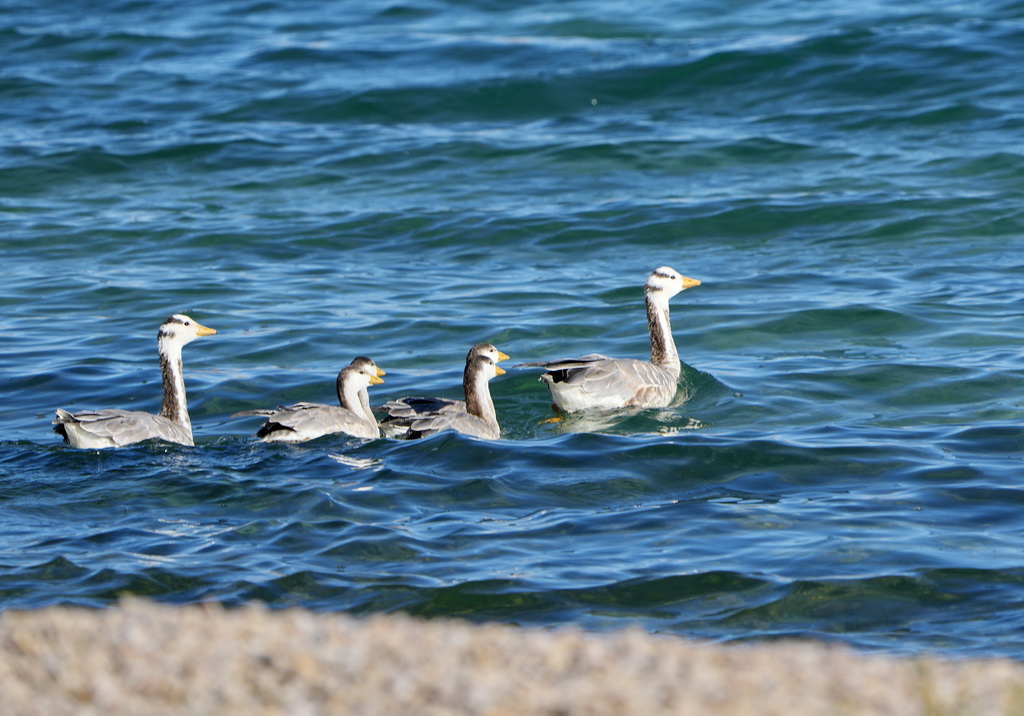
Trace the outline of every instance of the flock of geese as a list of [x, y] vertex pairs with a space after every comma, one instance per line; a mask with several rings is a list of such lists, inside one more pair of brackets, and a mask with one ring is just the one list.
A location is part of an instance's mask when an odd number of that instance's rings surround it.
[[[339, 372], [336, 385], [340, 406], [303, 402], [284, 407], [243, 411], [232, 417], [259, 416], [266, 419], [255, 436], [267, 442], [302, 442], [335, 433], [370, 439], [384, 436], [411, 440], [450, 430], [485, 439], [499, 439], [500, 429], [488, 381], [506, 372], [497, 364], [510, 357], [489, 343], [478, 343], [467, 355], [463, 384], [465, 399], [407, 397], [383, 404], [386, 417], [379, 423], [370, 406], [368, 386], [382, 384], [385, 373], [371, 358], [359, 357]], [[701, 284], [665, 266], [651, 273], [644, 287], [651, 346], [650, 360], [614, 358], [594, 353], [577, 358], [520, 364], [545, 369], [539, 379], [546, 383], [556, 409], [566, 413], [592, 409], [667, 407], [676, 393], [681, 367], [670, 324], [669, 300], [681, 291]], [[185, 315], [175, 313], [162, 324], [158, 332], [158, 347], [163, 383], [163, 402], [160, 414], [118, 409], [75, 412], [57, 408], [53, 429], [70, 446], [89, 449], [119, 447], [154, 439], [190, 446], [194, 445], [183, 376], [182, 348], [195, 339], [217, 333]]]

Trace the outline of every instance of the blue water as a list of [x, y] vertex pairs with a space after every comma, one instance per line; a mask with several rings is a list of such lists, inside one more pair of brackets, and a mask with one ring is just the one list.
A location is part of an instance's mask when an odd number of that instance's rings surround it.
[[[795, 637], [841, 641], [869, 651], [1024, 658], [1024, 323], [1021, 306], [1024, 252], [1024, 3], [694, 2], [342, 2], [99, 0], [87, 3], [0, 2], [0, 609], [113, 604], [128, 594], [179, 604], [210, 600], [368, 614], [382, 612], [600, 630], [624, 627], [724, 641]], [[356, 355], [370, 355], [388, 374], [372, 403], [412, 394], [459, 396], [463, 357], [476, 341], [491, 340], [517, 363], [593, 352], [642, 357], [648, 349], [641, 287], [649, 271], [664, 264], [705, 282], [673, 299], [674, 331], [686, 366], [680, 398], [670, 408], [588, 416], [550, 424], [549, 395], [530, 370], [513, 370], [491, 383], [505, 439], [491, 443], [448, 433], [415, 443], [330, 437], [298, 446], [264, 445], [251, 437], [259, 423], [229, 418], [236, 411], [306, 400], [332, 402], [334, 375]], [[159, 409], [155, 330], [168, 314], [184, 311], [220, 331], [185, 348], [185, 366], [197, 447], [151, 444], [107, 452], [70, 450], [49, 429], [55, 407]]]

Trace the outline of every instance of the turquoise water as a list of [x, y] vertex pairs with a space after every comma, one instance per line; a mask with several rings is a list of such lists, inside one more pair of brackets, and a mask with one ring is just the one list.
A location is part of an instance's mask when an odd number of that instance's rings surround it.
[[[98, 0], [85, 4], [6, 2], [0, 6], [0, 446], [0, 608], [108, 604], [130, 594], [178, 604], [210, 600], [368, 614], [385, 612], [603, 630], [627, 626], [723, 641], [808, 637], [890, 652], [1024, 658], [1024, 372], [1022, 315], [1024, 155], [1024, 3], [674, 2], [184, 2]], [[521, 362], [598, 352], [642, 357], [648, 348], [641, 287], [649, 271], [664, 264], [705, 282], [673, 299], [674, 330], [686, 367], [680, 399], [667, 409], [588, 416], [553, 425], [547, 392], [530, 370], [513, 370], [491, 383], [505, 439], [491, 443], [448, 433], [415, 443], [330, 437], [298, 446], [264, 445], [251, 437], [259, 423], [229, 418], [234, 411], [306, 400], [332, 402], [335, 373], [357, 355], [371, 355], [388, 373], [372, 404], [410, 394], [457, 396], [468, 347], [487, 339]], [[152, 444], [108, 452], [70, 450], [49, 429], [54, 408], [159, 408], [155, 329], [168, 314], [184, 311], [220, 332], [186, 347], [185, 363], [196, 448]]]

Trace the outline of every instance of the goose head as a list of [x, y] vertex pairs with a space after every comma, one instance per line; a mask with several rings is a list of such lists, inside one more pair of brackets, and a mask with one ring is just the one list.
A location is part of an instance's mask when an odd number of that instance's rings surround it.
[[504, 369], [497, 365], [497, 362], [488, 355], [481, 354], [471, 357], [466, 366], [466, 377], [473, 380], [482, 378], [488, 382], [495, 377], [507, 373]]
[[645, 293], [649, 296], [653, 297], [657, 296], [666, 300], [686, 289], [700, 285], [702, 281], [684, 276], [670, 267], [664, 266], [657, 269], [650, 274], [645, 286]]
[[385, 371], [377, 366], [373, 360], [367, 357], [357, 357], [352, 363], [341, 371], [338, 378], [339, 385], [344, 384], [352, 384], [360, 390], [371, 385], [384, 384], [382, 376], [387, 375]]
[[[508, 355], [498, 349], [492, 344], [486, 342], [482, 342], [473, 346], [467, 357], [467, 367], [474, 358], [481, 356], [487, 357], [495, 364], [503, 360], [509, 359]], [[500, 374], [505, 372], [502, 370]]]
[[174, 314], [164, 321], [158, 331], [158, 341], [161, 346], [175, 346], [179, 348], [202, 336], [212, 335], [218, 333], [215, 329], [204, 326], [188, 316], [183, 314]]

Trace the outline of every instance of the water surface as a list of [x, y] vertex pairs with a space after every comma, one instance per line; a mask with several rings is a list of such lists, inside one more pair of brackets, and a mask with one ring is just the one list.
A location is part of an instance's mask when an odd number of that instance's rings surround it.
[[[209, 600], [367, 614], [389, 612], [601, 630], [636, 624], [653, 632], [728, 641], [803, 636], [899, 653], [1024, 657], [1021, 344], [1023, 80], [1024, 4], [777, 2], [602, 2], [452, 3], [122, 2], [98, 0], [85, 7], [11, 2], [0, 11], [0, 196], [0, 353], [0, 608], [112, 604], [127, 594], [180, 604]], [[263, 445], [234, 411], [305, 400], [332, 401], [334, 375], [356, 355], [370, 355], [389, 373], [372, 402], [413, 394], [459, 396], [464, 353], [478, 340], [492, 341], [519, 362], [594, 352], [641, 357], [648, 351], [641, 288], [649, 271], [664, 264], [705, 282], [673, 299], [674, 330], [686, 368], [679, 398], [670, 408], [578, 417], [556, 425], [537, 374], [520, 368], [491, 383], [505, 438], [491, 443], [448, 433], [415, 443], [330, 437], [299, 446]], [[196, 448], [152, 444], [103, 452], [65, 448], [49, 427], [54, 408], [160, 408], [154, 331], [167, 314], [183, 311], [220, 331], [184, 353]]]

